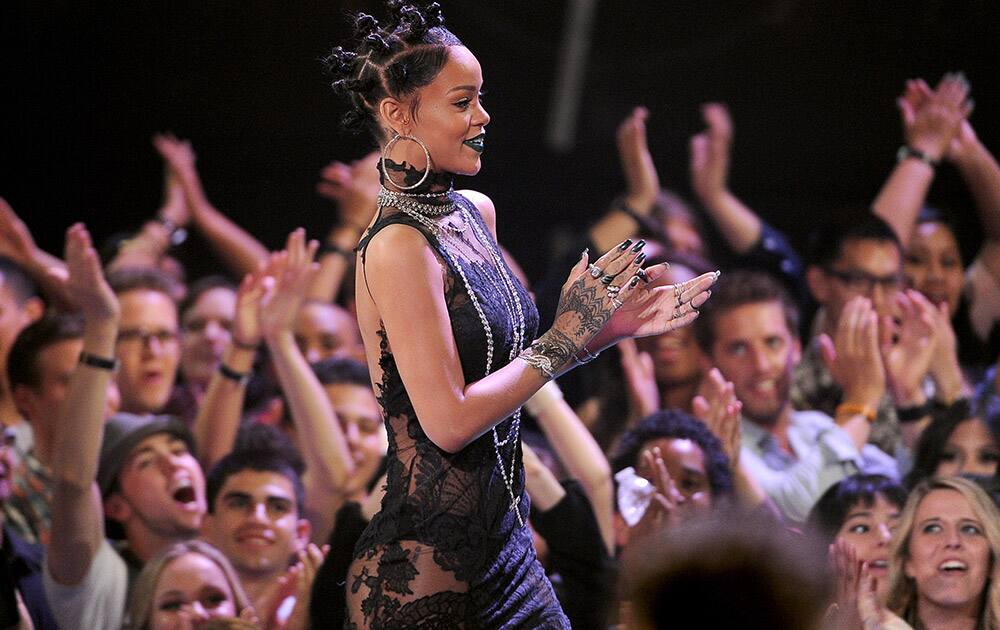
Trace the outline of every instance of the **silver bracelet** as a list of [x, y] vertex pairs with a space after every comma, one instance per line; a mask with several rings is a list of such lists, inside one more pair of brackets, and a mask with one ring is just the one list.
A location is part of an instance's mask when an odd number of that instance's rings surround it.
[[555, 369], [550, 358], [540, 353], [532, 352], [530, 347], [523, 351], [519, 356], [525, 363], [539, 371], [544, 376], [548, 379], [553, 379], [555, 375]]
[[[573, 354], [573, 358], [576, 363], [580, 365], [588, 363], [592, 361], [598, 357], [600, 353], [592, 353], [587, 349], [585, 344], [580, 350]], [[586, 357], [582, 359], [579, 357], [580, 353], [585, 353]]]

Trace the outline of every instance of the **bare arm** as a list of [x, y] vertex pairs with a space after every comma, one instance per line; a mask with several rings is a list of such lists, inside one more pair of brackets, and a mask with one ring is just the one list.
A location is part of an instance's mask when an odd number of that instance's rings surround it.
[[[239, 427], [246, 387], [244, 383], [223, 376], [221, 372], [217, 371], [212, 376], [196, 417], [194, 427], [195, 442], [198, 447], [198, 457], [204, 469], [208, 470], [232, 450]], [[236, 310], [232, 337], [221, 362], [236, 373], [248, 373], [252, 370], [256, 352], [255, 347], [261, 342], [258, 320], [259, 302], [263, 293], [268, 269], [262, 264], [255, 273], [245, 276], [238, 290]]]
[[[104, 538], [103, 514], [96, 479], [106, 405], [107, 389], [114, 371], [80, 364], [70, 378], [65, 399], [60, 408], [57, 434], [52, 456], [52, 472], [55, 483], [52, 504], [52, 530], [46, 559], [51, 576], [60, 584], [77, 584], [84, 578]], [[118, 302], [101, 273], [99, 260], [85, 228], [77, 223], [67, 233], [66, 259], [69, 272], [67, 292], [82, 309], [85, 321], [83, 352], [103, 358], [113, 358], [119, 318]]]
[[732, 143], [732, 122], [725, 104], [707, 103], [702, 106], [702, 114], [708, 129], [690, 139], [690, 163], [692, 188], [731, 249], [738, 254], [743, 254], [751, 250], [761, 237], [762, 223], [758, 215], [733, 194], [728, 188], [728, 177]]
[[252, 273], [268, 253], [265, 247], [250, 234], [214, 207], [206, 196], [195, 165], [195, 157], [189, 143], [172, 137], [162, 135], [154, 137], [154, 144], [175, 174], [183, 189], [192, 221], [223, 261], [238, 275]]
[[62, 260], [38, 248], [29, 229], [4, 199], [0, 197], [0, 253], [21, 265], [35, 282], [39, 284], [43, 292], [58, 305], [67, 306], [70, 302], [65, 294], [66, 266]]
[[322, 180], [317, 184], [317, 193], [334, 201], [337, 205], [337, 221], [326, 237], [326, 245], [331, 249], [319, 258], [319, 270], [311, 282], [306, 295], [307, 299], [330, 302], [336, 298], [346, 274], [354, 262], [353, 250], [373, 218], [379, 187], [377, 165], [379, 153], [374, 151], [360, 160], [354, 161], [350, 165], [339, 162], [333, 162], [321, 171]]
[[290, 233], [285, 251], [276, 255], [274, 290], [264, 296], [260, 310], [260, 328], [300, 437], [300, 443], [306, 465], [307, 506], [311, 519], [318, 519], [314, 527], [321, 532], [330, 532], [336, 502], [354, 470], [354, 464], [339, 422], [324, 389], [295, 342], [293, 332], [294, 320], [315, 267], [312, 261], [317, 245], [315, 241], [306, 246], [304, 230], [300, 229]]
[[[622, 122], [617, 131], [617, 143], [620, 161], [627, 184], [627, 189], [624, 201], [627, 207], [639, 217], [650, 217], [660, 188], [659, 178], [647, 144], [646, 121], [649, 115], [648, 110], [643, 107], [637, 107]], [[600, 252], [609, 249], [623, 240], [634, 236], [641, 227], [635, 219], [618, 206], [612, 206], [609, 210], [589, 231], [590, 239]]]
[[1000, 285], [1000, 166], [989, 150], [980, 142], [967, 119], [962, 124], [950, 146], [947, 155], [948, 159], [953, 162], [960, 172], [975, 200], [983, 230], [984, 240], [978, 256], [996, 283]]
[[525, 403], [525, 407], [538, 421], [543, 432], [570, 476], [580, 482], [590, 502], [609, 553], [613, 553], [614, 545], [613, 517], [614, 513], [613, 497], [614, 491], [610, 465], [596, 441], [564, 399], [561, 391], [555, 382], [549, 382]]
[[[920, 152], [936, 162], [941, 159], [962, 122], [969, 112], [966, 100], [968, 85], [964, 78], [956, 75], [946, 75], [933, 93], [922, 81], [909, 81], [903, 95], [897, 101], [901, 114], [907, 146]], [[934, 168], [923, 161], [912, 157], [901, 160], [893, 170], [873, 203], [873, 212], [891, 225], [905, 248], [934, 176]]]

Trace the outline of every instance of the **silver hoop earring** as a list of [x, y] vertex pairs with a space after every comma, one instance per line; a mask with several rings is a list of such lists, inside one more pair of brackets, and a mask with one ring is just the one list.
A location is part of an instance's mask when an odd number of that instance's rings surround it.
[[[397, 133], [386, 144], [383, 148], [380, 160], [380, 168], [385, 179], [398, 189], [403, 190], [411, 190], [419, 187], [426, 181], [430, 174], [431, 170], [431, 161], [428, 149], [424, 143], [414, 136], [406, 135], [401, 135]], [[386, 167], [385, 161], [389, 151], [393, 144], [400, 140], [409, 140], [418, 144], [423, 151], [425, 157], [426, 165], [423, 175], [419, 181], [415, 184], [408, 186], [401, 185], [392, 180]]]

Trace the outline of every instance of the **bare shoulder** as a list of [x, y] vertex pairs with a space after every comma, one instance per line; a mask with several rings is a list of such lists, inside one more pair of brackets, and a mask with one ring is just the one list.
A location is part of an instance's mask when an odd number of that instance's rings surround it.
[[457, 192], [471, 201], [476, 206], [493, 235], [494, 239], [496, 238], [496, 214], [495, 207], [491, 199], [487, 196], [477, 191], [471, 190], [461, 190]]
[[367, 269], [376, 271], [383, 270], [391, 272], [408, 269], [412, 271], [426, 263], [434, 263], [436, 259], [432, 248], [424, 235], [417, 228], [403, 224], [393, 224], [385, 227], [372, 237], [366, 248], [365, 265]]

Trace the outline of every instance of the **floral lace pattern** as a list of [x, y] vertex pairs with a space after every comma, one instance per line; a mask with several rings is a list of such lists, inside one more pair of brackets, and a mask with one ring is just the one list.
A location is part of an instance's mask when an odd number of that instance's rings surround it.
[[[398, 372], [387, 333], [379, 329], [379, 373], [373, 375], [378, 400], [386, 419], [389, 441], [386, 493], [381, 507], [357, 544], [347, 583], [348, 627], [384, 628], [389, 627], [480, 628], [516, 625], [523, 627], [569, 627], [554, 594], [535, 558], [528, 530], [519, 526], [498, 466], [492, 435], [488, 432], [454, 455], [436, 447], [423, 431]], [[479, 381], [485, 374], [486, 334], [455, 265], [461, 265], [489, 323], [494, 340], [493, 371], [507, 363], [514, 340], [514, 331], [503, 296], [501, 277], [487, 248], [497, 243], [480, 243], [468, 220], [476, 221], [483, 234], [490, 235], [476, 207], [455, 193], [451, 199], [468, 213], [458, 211], [433, 219], [441, 228], [433, 230], [394, 208], [388, 208], [361, 242], [362, 260], [367, 242], [387, 225], [405, 224], [421, 231], [438, 254], [445, 281], [445, 298], [466, 382]], [[514, 491], [522, 514], [529, 513], [519, 443], [506, 445], [500, 449], [508, 463], [512, 448], [518, 449]], [[534, 339], [539, 315], [526, 290], [515, 281], [526, 320], [525, 339]], [[508, 417], [496, 427], [501, 437], [508, 434], [512, 420]]]

